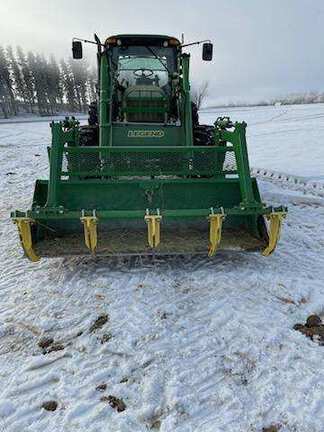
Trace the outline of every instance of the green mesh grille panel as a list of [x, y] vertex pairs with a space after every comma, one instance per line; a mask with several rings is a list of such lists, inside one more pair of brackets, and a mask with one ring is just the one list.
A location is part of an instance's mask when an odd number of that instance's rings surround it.
[[152, 85], [137, 85], [128, 88], [125, 92], [122, 111], [127, 121], [132, 122], [157, 122], [161, 123], [167, 120], [166, 116], [168, 108], [168, 104], [166, 96], [161, 89]]
[[80, 176], [128, 176], [139, 175], [150, 176], [173, 175], [204, 175], [212, 176], [226, 174], [236, 174], [236, 167], [235, 156], [233, 151], [223, 147], [195, 148], [191, 149], [181, 148], [176, 151], [172, 150], [162, 149], [152, 151], [147, 148], [143, 149], [124, 147], [119, 148], [81, 147], [65, 148], [63, 158], [62, 175], [71, 177]]

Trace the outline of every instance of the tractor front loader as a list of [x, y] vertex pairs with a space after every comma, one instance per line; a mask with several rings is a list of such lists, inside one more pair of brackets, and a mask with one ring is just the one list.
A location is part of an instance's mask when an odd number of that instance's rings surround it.
[[[36, 180], [32, 207], [25, 212], [15, 210], [10, 217], [17, 225], [25, 255], [34, 262], [44, 257], [73, 255], [160, 254], [205, 253], [212, 257], [218, 249], [261, 251], [263, 255], [270, 255], [276, 247], [286, 208], [267, 206], [261, 200], [256, 179], [251, 178], [247, 152], [245, 123], [232, 123], [228, 117], [218, 118], [212, 126], [198, 125], [196, 109], [190, 98], [189, 71], [189, 54], [183, 53], [184, 46], [174, 37], [155, 35], [118, 35], [109, 37], [103, 45], [96, 35], [99, 80], [98, 101], [90, 105], [89, 125], [83, 127], [73, 118], [51, 124], [52, 144], [49, 150], [49, 180]], [[73, 56], [77, 59], [82, 57], [82, 44], [80, 40], [73, 40]], [[212, 43], [203, 43], [203, 60], [212, 60]]]

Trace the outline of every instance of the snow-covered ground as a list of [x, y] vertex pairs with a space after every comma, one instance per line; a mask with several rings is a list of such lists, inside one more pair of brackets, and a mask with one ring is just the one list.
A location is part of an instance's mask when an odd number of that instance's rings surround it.
[[[46, 146], [49, 142], [49, 129], [46, 123], [0, 125], [1, 172], [0, 203], [0, 432], [148, 431], [175, 432], [259, 432], [271, 425], [281, 425], [280, 432], [324, 432], [324, 348], [291, 328], [295, 323], [302, 322], [312, 313], [324, 314], [324, 198], [319, 194], [297, 190], [287, 182], [259, 181], [264, 201], [289, 205], [289, 214], [278, 249], [271, 257], [265, 258], [255, 253], [223, 252], [210, 259], [200, 257], [92, 259], [55, 259], [32, 264], [22, 259], [16, 229], [7, 218], [11, 209], [29, 207], [35, 178], [47, 176]], [[249, 122], [249, 149], [253, 166], [319, 179], [323, 176], [324, 147], [322, 143], [324, 135], [324, 105], [312, 107], [289, 107], [231, 110], [230, 116]], [[44, 355], [37, 342], [44, 336], [51, 337], [65, 348]], [[124, 401], [126, 409], [120, 413], [109, 405], [109, 394]], [[108, 320], [100, 329], [90, 329], [100, 315], [107, 315]], [[46, 401], [57, 401], [58, 407], [53, 413], [40, 407]], [[208, 114], [210, 121], [223, 112]], [[107, 384], [100, 390], [95, 390], [99, 384]]]
[[229, 115], [232, 120], [239, 121], [245, 120], [248, 124], [247, 133], [251, 165], [261, 168], [267, 168], [305, 177], [310, 180], [324, 180], [324, 104], [309, 105], [252, 107], [241, 108], [219, 109], [211, 112], [206, 110], [200, 116], [202, 122], [213, 123], [218, 116]]

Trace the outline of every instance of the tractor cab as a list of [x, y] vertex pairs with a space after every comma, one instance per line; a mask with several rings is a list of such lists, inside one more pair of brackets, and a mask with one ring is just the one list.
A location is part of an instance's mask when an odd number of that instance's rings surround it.
[[179, 83], [179, 63], [178, 59], [180, 43], [177, 39], [166, 36], [142, 36], [121, 35], [109, 37], [106, 41], [107, 54], [110, 59], [113, 79], [113, 106], [112, 121], [128, 123], [176, 123], [180, 118], [176, 100], [176, 95]]
[[81, 134], [81, 146], [95, 145], [99, 141], [99, 146], [142, 146], [144, 137], [146, 146], [187, 146], [198, 145], [207, 146], [213, 144], [213, 128], [208, 125], [199, 125], [197, 107], [190, 99], [189, 68], [190, 54], [184, 53], [182, 48], [203, 43], [202, 58], [205, 62], [213, 59], [213, 44], [206, 40], [185, 44], [174, 37], [163, 35], [142, 35], [122, 34], [108, 37], [103, 44], [95, 34], [95, 42], [75, 38], [72, 45], [74, 59], [82, 59], [82, 42], [96, 43], [98, 51], [98, 100], [91, 103], [89, 111], [89, 128]]

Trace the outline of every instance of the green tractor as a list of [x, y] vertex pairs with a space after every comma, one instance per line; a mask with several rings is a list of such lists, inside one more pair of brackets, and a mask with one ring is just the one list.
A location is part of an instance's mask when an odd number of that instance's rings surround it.
[[[31, 208], [25, 212], [15, 210], [11, 216], [18, 229], [22, 246], [27, 257], [36, 262], [42, 257], [52, 257], [70, 255], [162, 254], [205, 253], [212, 257], [218, 249], [261, 251], [266, 256], [273, 252], [279, 238], [282, 221], [286, 214], [286, 208], [267, 206], [261, 201], [256, 179], [251, 178], [247, 152], [245, 123], [232, 123], [228, 117], [217, 118], [213, 126], [199, 125], [197, 110], [190, 97], [189, 70], [190, 55], [182, 51], [186, 46], [174, 37], [158, 35], [112, 35], [103, 44], [96, 35], [94, 42], [74, 38], [72, 50], [74, 59], [82, 59], [82, 41], [96, 44], [98, 64], [98, 101], [90, 105], [88, 125], [82, 126], [73, 118], [51, 123], [52, 143], [49, 149], [49, 180], [37, 180]], [[212, 58], [213, 46], [209, 41], [200, 41], [195, 44], [203, 43], [202, 59], [209, 62]]]

